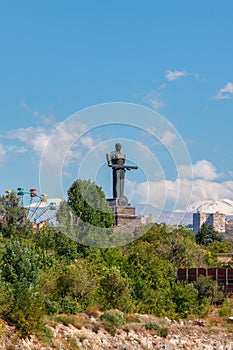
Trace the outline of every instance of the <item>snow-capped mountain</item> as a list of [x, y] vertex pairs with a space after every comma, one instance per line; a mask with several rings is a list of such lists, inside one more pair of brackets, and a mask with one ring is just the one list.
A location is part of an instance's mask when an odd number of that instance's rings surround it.
[[233, 215], [233, 200], [227, 199], [223, 199], [221, 200], [212, 201], [212, 200], [201, 201], [191, 204], [187, 210], [187, 212], [192, 213], [199, 211], [210, 213], [220, 212], [225, 214], [226, 215], [230, 216]]
[[175, 211], [173, 212], [161, 211], [152, 206], [139, 204], [135, 205], [137, 215], [149, 215], [153, 216], [155, 222], [159, 223], [163, 222], [167, 224], [178, 225], [180, 224], [185, 225], [192, 225], [193, 219], [193, 213], [200, 211], [209, 213], [213, 213], [218, 212], [223, 213], [229, 218], [233, 218], [233, 200], [227, 199], [213, 201], [212, 200], [200, 201], [193, 203], [189, 206], [185, 212], [180, 210]]

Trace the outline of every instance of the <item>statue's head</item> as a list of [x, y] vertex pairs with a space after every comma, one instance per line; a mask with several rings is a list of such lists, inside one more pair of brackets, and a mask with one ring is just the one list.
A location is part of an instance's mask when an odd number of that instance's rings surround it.
[[115, 146], [116, 151], [120, 152], [119, 151], [121, 150], [122, 144], [118, 143], [116, 143]]

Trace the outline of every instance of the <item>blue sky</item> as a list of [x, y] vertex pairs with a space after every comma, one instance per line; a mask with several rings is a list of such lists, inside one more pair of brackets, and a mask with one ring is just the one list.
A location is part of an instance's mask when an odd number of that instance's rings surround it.
[[[167, 121], [172, 123], [187, 145], [193, 167], [194, 179], [187, 175], [187, 166], [181, 170], [179, 181], [186, 187], [194, 186], [191, 201], [210, 199], [233, 198], [233, 147], [232, 134], [233, 100], [233, 51], [232, 40], [233, 24], [232, 20], [233, 4], [232, 0], [218, 1], [153, 0], [141, 1], [79, 1], [75, 0], [34, 2], [21, 0], [0, 2], [0, 13], [1, 52], [0, 59], [0, 112], [1, 116], [0, 157], [1, 175], [0, 192], [22, 186], [26, 188], [37, 187], [40, 192], [46, 191], [50, 197], [61, 196], [51, 187], [39, 188], [39, 166], [43, 149], [55, 128], [76, 112], [94, 105], [113, 102], [135, 103], [159, 112]], [[153, 147], [149, 139], [136, 131], [122, 127], [114, 133], [110, 126], [87, 133], [72, 152], [72, 162], [64, 166], [62, 178], [64, 193], [75, 179], [82, 159], [89, 151], [108, 138], [113, 140], [113, 146], [118, 133], [125, 139], [140, 140], [159, 160], [164, 174], [162, 178], [150, 179], [151, 187], [150, 203], [160, 207], [163, 202], [159, 194], [165, 186], [170, 189], [165, 208], [174, 207], [178, 178], [162, 147]], [[128, 177], [133, 183], [135, 194], [134, 201], [144, 202], [146, 181], [142, 174], [130, 173]], [[103, 184], [103, 180], [110, 176], [109, 169], [103, 167], [96, 179], [110, 197], [109, 179]], [[53, 175], [55, 179], [59, 175], [54, 171]], [[107, 151], [103, 148], [104, 158]], [[184, 204], [181, 198], [180, 207]]]

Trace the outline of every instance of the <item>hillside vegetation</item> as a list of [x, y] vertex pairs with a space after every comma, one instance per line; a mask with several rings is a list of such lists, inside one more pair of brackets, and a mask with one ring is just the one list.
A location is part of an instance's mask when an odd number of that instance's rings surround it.
[[[1, 197], [2, 210], [4, 215], [0, 228], [0, 252], [1, 256], [0, 273], [0, 316], [11, 325], [15, 326], [20, 336], [24, 337], [33, 334], [42, 339], [49, 336], [49, 328], [45, 327], [46, 320], [66, 314], [67, 317], [93, 309], [98, 310], [106, 315], [109, 309], [118, 309], [125, 315], [134, 313], [149, 314], [159, 317], [165, 317], [175, 320], [192, 316], [205, 317], [216, 304], [224, 316], [232, 312], [222, 293], [218, 291], [215, 282], [205, 277], [200, 278], [195, 283], [189, 284], [177, 282], [176, 277], [177, 267], [218, 266], [217, 252], [233, 251], [232, 242], [224, 241], [213, 235], [211, 240], [199, 240], [197, 244], [193, 233], [185, 227], [170, 228], [165, 225], [155, 225], [149, 228], [143, 236], [127, 245], [114, 248], [92, 248], [81, 245], [57, 228], [48, 227], [35, 231], [30, 222], [23, 218], [24, 212], [13, 192], [10, 197]], [[107, 216], [106, 221], [108, 226], [111, 226], [111, 217]], [[119, 316], [114, 322], [123, 322]], [[109, 322], [111, 315], [106, 317], [105, 322]]]

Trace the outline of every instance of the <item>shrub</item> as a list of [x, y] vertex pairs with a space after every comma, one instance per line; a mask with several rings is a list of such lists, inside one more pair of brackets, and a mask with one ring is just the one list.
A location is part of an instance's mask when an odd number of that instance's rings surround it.
[[161, 327], [157, 333], [160, 337], [162, 337], [166, 338], [168, 334], [168, 328], [166, 327]]
[[122, 274], [118, 267], [114, 266], [106, 270], [104, 275], [100, 282], [101, 292], [100, 300], [103, 306], [103, 309], [107, 310], [112, 308], [116, 308], [121, 310], [125, 312], [129, 312], [132, 311], [131, 286], [130, 286], [131, 280], [126, 276], [122, 276]]
[[59, 311], [59, 307], [58, 303], [55, 302], [50, 300], [49, 298], [45, 298], [43, 301], [44, 305], [44, 308], [47, 315], [50, 315], [55, 313]]
[[149, 323], [148, 321], [145, 325], [145, 328], [148, 330], [152, 330], [157, 332], [159, 329], [160, 328], [158, 324], [154, 322], [149, 321]]
[[160, 327], [157, 323], [149, 321], [145, 324], [145, 328], [148, 330], [151, 330], [156, 332], [158, 336], [163, 337], [167, 337], [168, 333], [168, 328], [166, 327]]
[[54, 316], [53, 319], [55, 322], [62, 323], [67, 326], [70, 324], [75, 325], [76, 321], [77, 320], [73, 317], [66, 315], [57, 315], [59, 316]]
[[26, 297], [24, 293], [25, 305], [23, 305], [23, 295], [19, 296], [19, 298], [16, 302], [15, 306], [5, 316], [4, 314], [5, 318], [14, 324], [20, 336], [24, 337], [28, 336], [32, 334], [39, 335], [44, 332], [45, 324], [43, 320], [44, 316], [42, 309], [40, 300], [37, 301], [34, 297], [27, 296]]
[[117, 327], [120, 325], [124, 325], [126, 323], [125, 320], [125, 319], [121, 314], [117, 313], [111, 313], [107, 312], [103, 314], [100, 317], [100, 319], [108, 322], [111, 323]]
[[198, 292], [197, 290], [192, 283], [188, 284], [184, 282], [181, 281], [176, 284], [173, 285], [172, 294], [173, 301], [175, 305], [175, 311], [177, 315], [178, 318], [183, 318], [188, 317], [188, 316], [197, 314], [200, 310], [199, 306], [200, 308], [198, 297]]
[[100, 318], [103, 322], [103, 325], [105, 329], [106, 330], [113, 336], [114, 336], [118, 327], [125, 324], [125, 318], [121, 315], [117, 313], [112, 313], [106, 312], [100, 316]]
[[78, 329], [80, 329], [83, 327], [89, 326], [88, 325], [88, 320], [82, 317], [76, 318], [78, 317], [72, 316], [71, 316], [63, 314], [64, 315], [57, 315], [52, 318], [52, 320], [59, 323], [63, 323], [64, 325], [68, 326], [71, 324]]
[[225, 299], [220, 309], [219, 310], [219, 315], [225, 317], [223, 316], [227, 317], [225, 316], [230, 316], [232, 312], [232, 309], [230, 305], [229, 304], [227, 299]]
[[57, 294], [58, 298], [62, 300], [61, 304], [62, 312], [72, 313], [76, 313], [84, 310], [91, 303], [95, 291], [96, 281], [91, 272], [91, 268], [88, 264], [84, 259], [79, 259], [78, 264], [73, 264], [64, 266], [58, 275], [56, 282], [56, 286], [55, 291]]
[[80, 312], [80, 306], [78, 302], [67, 297], [66, 297], [64, 298], [63, 298], [60, 304], [60, 306], [59, 313], [76, 314], [76, 313]]
[[27, 336], [33, 334], [40, 334], [44, 328], [44, 313], [43, 302], [38, 287], [41, 265], [37, 252], [32, 247], [25, 245], [17, 239], [13, 242], [9, 241], [6, 245], [6, 250], [2, 258], [1, 265], [1, 276], [3, 283], [1, 286], [4, 292], [4, 296], [9, 295], [9, 299], [7, 302], [8, 307], [2, 309], [3, 317], [13, 323], [21, 336]]

